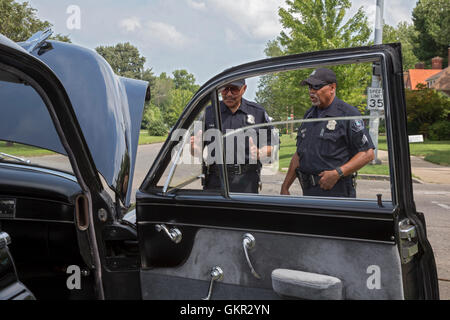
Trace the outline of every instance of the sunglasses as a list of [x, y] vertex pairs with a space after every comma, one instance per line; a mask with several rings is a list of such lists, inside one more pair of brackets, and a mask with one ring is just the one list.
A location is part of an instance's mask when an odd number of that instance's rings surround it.
[[312, 85], [310, 84], [308, 85], [310, 90], [312, 89], [317, 91], [318, 90], [319, 90], [325, 86], [329, 85], [330, 84], [326, 84]]
[[220, 92], [224, 95], [226, 95], [228, 92], [229, 91], [234, 95], [238, 94], [240, 92], [241, 88], [242, 87], [232, 86], [228, 86], [220, 89]]

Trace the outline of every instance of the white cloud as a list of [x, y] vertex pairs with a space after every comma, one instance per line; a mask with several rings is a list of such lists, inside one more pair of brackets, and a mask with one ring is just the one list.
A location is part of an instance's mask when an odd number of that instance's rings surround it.
[[246, 33], [250, 36], [259, 39], [269, 39], [274, 37], [279, 34], [281, 28], [278, 15], [278, 8], [285, 5], [283, 0], [248, 0], [244, 1], [240, 0], [208, 0], [212, 7], [217, 10], [220, 14], [224, 15], [234, 24], [238, 26]]
[[[412, 24], [411, 13], [416, 1], [406, 0], [398, 0], [396, 1], [384, 1], [384, 10], [383, 17], [385, 23], [390, 25], [395, 26], [400, 22], [405, 21]], [[347, 13], [347, 15], [354, 14], [359, 7], [363, 6], [363, 10], [368, 18], [369, 27], [373, 30], [375, 26], [376, 4], [376, 0], [356, 0], [352, 2], [352, 7]]]
[[190, 41], [188, 37], [184, 35], [175, 28], [175, 26], [166, 23], [160, 22], [148, 21], [144, 26], [146, 36], [150, 37], [159, 41], [159, 42], [171, 47], [182, 47]]
[[136, 17], [129, 17], [131, 18], [127, 18], [120, 21], [120, 27], [124, 29], [128, 32], [132, 32], [136, 30], [137, 29], [141, 28], [141, 26], [140, 19]]
[[132, 17], [121, 20], [119, 24], [124, 34], [131, 39], [139, 39], [139, 42], [146, 46], [152, 46], [156, 45], [159, 47], [166, 47], [178, 49], [183, 47], [187, 43], [191, 41], [187, 36], [177, 30], [175, 26], [167, 23], [155, 21], [143, 21], [142, 24], [140, 19], [136, 17]]
[[203, 2], [199, 2], [191, 0], [187, 0], [187, 2], [190, 7], [194, 9], [203, 11], [206, 10], [206, 4]]

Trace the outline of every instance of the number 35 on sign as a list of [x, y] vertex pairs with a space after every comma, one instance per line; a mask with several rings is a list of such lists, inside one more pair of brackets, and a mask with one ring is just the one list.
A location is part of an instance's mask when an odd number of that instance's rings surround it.
[[368, 98], [367, 103], [367, 108], [370, 110], [383, 110], [384, 108], [383, 92], [382, 88], [370, 88], [369, 86], [367, 93]]

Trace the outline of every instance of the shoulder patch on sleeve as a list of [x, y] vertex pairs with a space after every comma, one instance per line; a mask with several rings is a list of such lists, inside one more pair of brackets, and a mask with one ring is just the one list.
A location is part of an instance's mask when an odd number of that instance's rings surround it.
[[365, 122], [361, 119], [357, 120], [354, 120], [352, 123], [352, 131], [357, 132], [361, 131], [362, 130], [365, 128], [364, 123]]

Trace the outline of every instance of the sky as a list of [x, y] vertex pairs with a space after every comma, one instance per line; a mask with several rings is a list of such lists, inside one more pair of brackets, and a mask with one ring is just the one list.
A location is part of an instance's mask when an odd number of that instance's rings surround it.
[[[113, 0], [28, 0], [31, 6], [37, 10], [37, 18], [52, 22], [55, 33], [69, 35], [72, 42], [92, 49], [101, 45], [114, 45], [121, 42], [129, 42], [138, 48], [140, 52], [146, 59], [145, 68], [151, 68], [156, 75], [165, 72], [170, 75], [174, 70], [185, 69], [194, 75], [198, 84], [202, 84], [218, 73], [230, 67], [244, 63], [265, 58], [264, 49], [268, 41], [275, 39], [282, 30], [278, 15], [278, 7], [286, 7], [285, 0], [129, 0], [125, 1]], [[384, 0], [384, 18], [386, 23], [394, 26], [403, 21], [411, 22], [411, 14], [417, 0]], [[347, 15], [355, 13], [362, 5], [369, 19], [370, 26], [374, 28], [376, 0], [354, 0]]]

